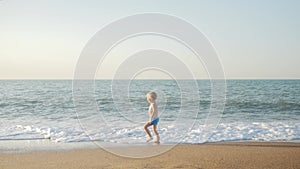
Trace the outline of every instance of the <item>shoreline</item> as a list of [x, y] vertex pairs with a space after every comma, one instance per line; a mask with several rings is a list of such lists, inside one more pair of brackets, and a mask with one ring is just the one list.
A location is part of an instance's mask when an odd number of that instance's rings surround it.
[[241, 141], [222, 141], [218, 142], [192, 143], [182, 143], [174, 144], [170, 143], [170, 144], [165, 143], [157, 144], [153, 142], [147, 143], [130, 144], [114, 143], [99, 141], [74, 142], [54, 142], [47, 139], [32, 139], [26, 140], [20, 139], [22, 140], [0, 140], [0, 154], [23, 153], [45, 152], [58, 151], [69, 151], [87, 149], [112, 149], [127, 148], [140, 147], [167, 146], [172, 148], [176, 146], [189, 145], [203, 145], [226, 146], [246, 146], [277, 147], [300, 147], [300, 141], [297, 140], [293, 141], [256, 141], [248, 140], [250, 141], [245, 140]]
[[[168, 151], [149, 158], [137, 158], [121, 157], [111, 153], [106, 150], [100, 148], [67, 150], [63, 151], [56, 150], [52, 151], [41, 151], [17, 153], [0, 153], [0, 168], [12, 169], [13, 168], [29, 168], [27, 169], [42, 168], [48, 169], [57, 168], [61, 168], [65, 169], [70, 168], [74, 169], [79, 168], [199, 168], [204, 169], [233, 168], [270, 168], [275, 169], [286, 168], [300, 168], [300, 143], [296, 142], [222, 142], [218, 143], [192, 144], [180, 144], [175, 146]], [[111, 148], [111, 150], [124, 151], [124, 150], [134, 152], [137, 150], [143, 151], [152, 150], [154, 146], [130, 146], [128, 147], [117, 147]], [[168, 145], [160, 145], [155, 148], [163, 148]]]

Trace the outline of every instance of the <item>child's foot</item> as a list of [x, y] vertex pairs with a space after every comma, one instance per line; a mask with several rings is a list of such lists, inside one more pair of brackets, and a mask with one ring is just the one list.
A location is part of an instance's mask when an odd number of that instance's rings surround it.
[[151, 137], [146, 141], [149, 142], [154, 139]]
[[157, 134], [156, 139], [157, 140], [153, 143], [155, 143], [159, 144], [160, 142], [160, 138]]

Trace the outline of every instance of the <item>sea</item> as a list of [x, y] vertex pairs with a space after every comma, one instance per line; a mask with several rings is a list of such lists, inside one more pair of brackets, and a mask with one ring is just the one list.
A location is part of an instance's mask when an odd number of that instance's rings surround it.
[[[300, 142], [300, 80], [224, 80], [226, 86], [225, 93], [219, 96], [225, 104], [218, 104], [225, 107], [219, 109], [218, 116], [208, 116], [213, 111], [212, 80], [196, 80], [197, 89], [193, 88], [192, 92], [200, 97], [190, 97], [182, 92], [177, 80], [131, 80], [128, 86], [113, 86], [112, 80], [93, 80], [93, 86], [90, 90], [93, 94], [93, 98], [80, 98], [84, 101], [77, 100], [78, 95], [74, 94], [74, 81], [70, 80], [0, 80], [0, 143], [5, 141], [30, 140], [47, 140], [47, 142], [64, 143], [77, 143], [98, 141], [105, 143], [132, 145], [145, 143], [147, 138], [143, 128], [144, 124], [149, 121], [148, 110], [149, 104], [146, 99], [147, 92], [156, 91], [158, 96], [157, 102], [160, 120], [158, 126], [158, 130], [162, 144], [195, 144], [219, 142], [242, 141], [285, 142]], [[184, 87], [189, 88], [189, 79]]]

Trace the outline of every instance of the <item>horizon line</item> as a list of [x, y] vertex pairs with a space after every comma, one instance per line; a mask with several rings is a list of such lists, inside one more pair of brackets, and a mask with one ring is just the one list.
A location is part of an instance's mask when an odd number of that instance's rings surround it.
[[[146, 79], [140, 78], [142, 79], [76, 79], [77, 80], [300, 80], [300, 78], [226, 78], [222, 79], [218, 78], [214, 79], [205, 78], [187, 79], [182, 78], [180, 79], [176, 79], [158, 78], [156, 79], [152, 78]], [[23, 79], [19, 78], [21, 79], [2, 79], [0, 78], [1, 81], [8, 80], [6, 81], [13, 80], [75, 80], [75, 79], [67, 78], [61, 78], [63, 79], [57, 78], [58, 79], [51, 78], [47, 79], [49, 78], [41, 79], [41, 78]]]

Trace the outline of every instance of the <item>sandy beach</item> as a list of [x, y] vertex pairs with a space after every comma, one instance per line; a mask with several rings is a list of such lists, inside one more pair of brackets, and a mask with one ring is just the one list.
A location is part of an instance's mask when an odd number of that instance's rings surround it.
[[248, 0], [226, 1], [194, 0], [186, 1], [138, 0], [129, 1], [121, 0], [111, 1], [107, 0], [75, 1], [48, 0], [44, 1], [30, 0], [0, 0], [0, 169], [300, 169], [300, 0]]
[[[138, 159], [121, 157], [108, 152], [102, 149], [87, 149], [79, 150], [57, 151], [43, 151], [23, 153], [0, 154], [0, 169], [14, 169], [18, 168], [27, 169], [55, 169], [59, 168], [66, 169], [81, 169], [85, 168], [89, 169], [112, 168], [187, 168], [210, 169], [257, 169], [261, 168], [280, 169], [295, 169], [300, 168], [300, 143], [282, 143], [240, 142], [233, 142], [229, 143], [214, 143], [198, 145], [178, 145], [169, 151], [153, 157], [147, 158], [142, 158]], [[144, 149], [145, 152], [150, 147], [138, 147], [139, 150]], [[134, 147], [130, 147], [131, 151], [135, 151]], [[157, 148], [165, 146], [161, 145]]]

